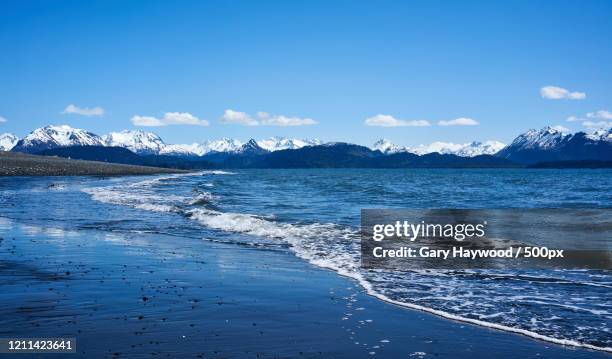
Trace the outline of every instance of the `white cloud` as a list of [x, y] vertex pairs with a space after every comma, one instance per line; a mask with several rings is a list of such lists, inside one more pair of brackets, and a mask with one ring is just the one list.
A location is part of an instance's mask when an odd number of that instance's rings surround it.
[[564, 88], [559, 87], [555, 86], [545, 86], [540, 89], [540, 93], [542, 98], [554, 100], [566, 99], [571, 100], [581, 100], [586, 98], [586, 93], [582, 92], [573, 92]]
[[225, 124], [238, 124], [246, 126], [256, 126], [260, 125], [269, 126], [295, 126], [314, 125], [318, 123], [310, 118], [290, 117], [282, 115], [271, 115], [266, 112], [256, 112], [256, 119], [247, 113], [226, 109], [220, 121]]
[[604, 110], [602, 110], [595, 112], [587, 113], [587, 118], [593, 119], [612, 120], [612, 112]]
[[612, 121], [593, 121], [587, 120], [582, 123], [583, 125], [584, 126], [590, 129], [600, 128], [601, 129], [605, 129], [612, 128]]
[[189, 113], [185, 112], [181, 113], [177, 112], [168, 112], [164, 114], [162, 121], [163, 122], [168, 125], [193, 125], [208, 126], [209, 122], [206, 120], [201, 120]]
[[8, 121], [7, 119], [1, 116], [0, 117], [0, 123], [4, 123]]
[[599, 111], [587, 113], [585, 117], [570, 116], [567, 119], [568, 122], [581, 122], [584, 127], [591, 129], [598, 128], [602, 128], [606, 129], [612, 127], [612, 112], [605, 110], [599, 110]]
[[368, 126], [393, 127], [403, 127], [407, 126], [414, 127], [423, 127], [430, 126], [429, 122], [425, 120], [401, 120], [397, 119], [392, 116], [388, 115], [379, 114], [377, 115], [366, 119], [364, 123]]
[[232, 110], [230, 109], [226, 109], [220, 121], [225, 124], [237, 124], [247, 126], [254, 126], [259, 125], [259, 122], [246, 113]]
[[206, 120], [201, 120], [189, 113], [167, 112], [161, 119], [151, 116], [144, 116], [136, 115], [131, 118], [131, 122], [136, 126], [155, 127], [170, 125], [191, 125], [208, 126], [209, 122]]
[[63, 114], [74, 114], [86, 116], [103, 116], [105, 112], [105, 110], [101, 107], [95, 107], [91, 108], [83, 107], [79, 107], [72, 104], [70, 104], [60, 113]]
[[165, 126], [165, 124], [160, 120], [154, 117], [150, 116], [142, 116], [136, 115], [131, 118], [131, 122], [136, 126], [145, 126], [150, 127], [161, 126]]
[[439, 120], [438, 125], [443, 126], [472, 126], [479, 125], [479, 122], [470, 118], [465, 118], [460, 118], [454, 119], [452, 120], [444, 121], [440, 121]]
[[314, 125], [318, 123], [312, 119], [308, 118], [288, 117], [281, 115], [279, 116], [267, 117], [261, 119], [261, 124], [265, 125], [276, 126], [295, 126]]
[[552, 126], [551, 128], [558, 131], [564, 133], [568, 133], [572, 131], [566, 127], [565, 127], [561, 125], [555, 125], [557, 126]]

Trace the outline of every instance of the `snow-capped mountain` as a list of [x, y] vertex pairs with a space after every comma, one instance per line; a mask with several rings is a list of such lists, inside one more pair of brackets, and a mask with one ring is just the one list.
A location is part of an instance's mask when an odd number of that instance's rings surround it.
[[531, 129], [523, 134], [519, 135], [506, 149], [549, 149], [557, 146], [571, 134], [566, 134], [552, 127], [546, 127], [540, 130]]
[[456, 155], [464, 157], [473, 157], [479, 155], [491, 155], [495, 154], [505, 147], [504, 143], [497, 141], [491, 141], [479, 142], [475, 141], [464, 145], [462, 148], [455, 152]]
[[[413, 147], [401, 147], [385, 139], [378, 140], [371, 148], [343, 143], [323, 143], [318, 140], [303, 140], [274, 137], [257, 141], [252, 139], [245, 143], [239, 140], [227, 138], [199, 143], [185, 144], [167, 144], [155, 133], [140, 131], [130, 131], [112, 132], [102, 137], [82, 129], [65, 126], [48, 126], [36, 129], [20, 140], [12, 134], [0, 134], [0, 150], [36, 153], [60, 147], [96, 146], [117, 147], [125, 148], [137, 154], [171, 155], [182, 157], [199, 157], [204, 156], [206, 160], [224, 161], [229, 158], [237, 164], [253, 163], [248, 157], [270, 154], [280, 150], [296, 150], [280, 153], [276, 158], [289, 159], [293, 156], [301, 156], [305, 153], [312, 155], [319, 150], [297, 151], [305, 147], [320, 146], [322, 153], [333, 146], [333, 153], [342, 152], [345, 147], [351, 156], [355, 155], [356, 151], [365, 157], [380, 156], [380, 152], [386, 155], [398, 153], [409, 153], [420, 155], [432, 153], [451, 154], [463, 157], [474, 157], [480, 155], [493, 155], [515, 163], [526, 164], [571, 160], [602, 160], [609, 161], [612, 157], [612, 129], [600, 130], [590, 133], [580, 132], [568, 134], [551, 127], [546, 127], [540, 130], [530, 130], [518, 136], [510, 145], [506, 146], [497, 141], [475, 142], [460, 144], [445, 142], [434, 142], [430, 144]], [[238, 160], [232, 157], [247, 157]], [[81, 150], [77, 148], [75, 153]], [[333, 161], [327, 165], [333, 165]]]
[[463, 157], [474, 157], [480, 155], [491, 155], [496, 153], [506, 145], [498, 141], [491, 141], [479, 142], [476, 141], [463, 144], [458, 144], [447, 142], [434, 142], [428, 145], [423, 145], [413, 148], [408, 148], [407, 151], [416, 154], [421, 155], [436, 152], [442, 154], [452, 154]]
[[394, 144], [389, 140], [383, 138], [374, 143], [374, 145], [370, 148], [375, 151], [377, 150], [383, 153], [384, 154], [391, 154], [401, 152], [408, 152], [408, 149], [405, 147], [401, 147]]
[[202, 143], [168, 145], [160, 151], [160, 154], [177, 155], [200, 156], [213, 152], [224, 153], [241, 153], [250, 150], [255, 149], [259, 152], [262, 150], [270, 152], [287, 149], [296, 149], [308, 146], [314, 146], [322, 143], [318, 140], [311, 140], [289, 139], [281, 137], [272, 137], [267, 139], [244, 143], [236, 139], [225, 138], [218, 140], [206, 141]]
[[371, 148], [373, 150], [378, 150], [385, 154], [391, 154], [395, 153], [406, 152], [422, 155], [436, 152], [442, 154], [453, 154], [464, 157], [472, 157], [485, 154], [491, 155], [496, 153], [505, 146], [503, 143], [496, 141], [474, 142], [463, 144], [458, 144], [447, 142], [436, 142], [426, 145], [421, 145], [414, 147], [402, 147], [394, 144], [390, 141], [386, 139], [381, 139], [374, 144]]
[[14, 135], [10, 133], [5, 133], [0, 135], [0, 151], [9, 151], [15, 146], [19, 139]]
[[190, 144], [166, 144], [159, 152], [160, 155], [183, 156], [201, 156], [207, 153], [207, 149], [202, 145], [198, 143], [194, 143]]
[[250, 139], [247, 143], [243, 144], [239, 150], [237, 152], [241, 154], [262, 154], [270, 151], [268, 151], [259, 146], [259, 144], [254, 139]]
[[167, 144], [160, 152], [159, 154], [179, 156], [202, 156], [211, 153], [239, 153], [243, 145], [241, 141], [234, 139], [225, 138], [218, 140], [204, 141], [203, 143], [181, 144]]
[[414, 147], [410, 147], [406, 149], [406, 152], [415, 153], [413, 154], [422, 155], [431, 153], [450, 154], [454, 154], [462, 149], [466, 145], [452, 143], [448, 142], [443, 142], [437, 141], [431, 143], [427, 145], [422, 144], [418, 146]]
[[531, 129], [515, 138], [512, 143], [501, 150], [497, 155], [504, 158], [522, 162], [534, 162], [548, 160], [553, 160], [557, 156], [552, 154], [565, 142], [571, 137], [575, 135], [562, 133], [562, 132], [549, 126], [539, 130]]
[[314, 146], [323, 143], [318, 140], [311, 140], [291, 139], [280, 137], [273, 137], [262, 140], [244, 143], [238, 139], [223, 138], [219, 140], [211, 140], [200, 143], [184, 144], [167, 144], [155, 133], [138, 130], [125, 130], [118, 132], [111, 132], [101, 137], [85, 130], [65, 126], [48, 126], [34, 130], [20, 141], [13, 135], [5, 134], [0, 137], [0, 150], [6, 151], [10, 150], [33, 153], [59, 147], [94, 145], [125, 148], [139, 155], [155, 154], [181, 156], [202, 156], [212, 152], [224, 153], [261, 152], [271, 152], [286, 149], [296, 149], [308, 146]]
[[598, 130], [590, 134], [587, 134], [585, 137], [593, 141], [597, 141], [612, 142], [612, 128], [611, 128], [607, 130]]
[[273, 137], [266, 139], [257, 141], [257, 144], [262, 148], [268, 151], [273, 152], [279, 150], [292, 149], [296, 149], [308, 146], [314, 146], [322, 144], [321, 140], [315, 139], [311, 140], [307, 139], [302, 140], [298, 139], [290, 139], [282, 137]]
[[205, 141], [201, 145], [205, 150], [204, 154], [210, 152], [239, 152], [243, 145], [241, 141], [235, 139], [223, 138], [221, 140]]
[[129, 130], [125, 130], [120, 132], [112, 132], [102, 137], [105, 145], [126, 148], [137, 154], [159, 154], [166, 146], [163, 140], [155, 133], [138, 130], [134, 131]]
[[207, 141], [202, 143], [182, 144], [166, 144], [158, 135], [151, 132], [125, 130], [120, 132], [113, 132], [103, 137], [107, 146], [115, 146], [127, 148], [138, 154], [155, 154], [179, 156], [201, 156], [211, 152], [239, 152], [243, 144], [240, 140], [225, 138], [219, 140]]
[[33, 153], [59, 147], [94, 145], [105, 145], [103, 139], [97, 135], [82, 129], [77, 129], [66, 125], [60, 126], [48, 126], [36, 129], [20, 140], [17, 143], [12, 149], [12, 151]]
[[602, 130], [589, 134], [582, 132], [578, 132], [571, 134], [565, 133], [550, 127], [546, 127], [540, 130], [536, 130], [532, 129], [523, 134], [519, 135], [512, 143], [501, 150], [496, 155], [516, 162], [530, 164], [539, 162], [573, 160], [610, 160], [612, 157], [612, 130]]

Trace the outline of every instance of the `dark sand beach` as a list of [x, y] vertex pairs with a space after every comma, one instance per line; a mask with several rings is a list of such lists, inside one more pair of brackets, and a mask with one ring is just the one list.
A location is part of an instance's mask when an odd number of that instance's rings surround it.
[[[41, 227], [19, 221], [0, 218], [0, 337], [77, 337], [77, 354], [69, 357], [119, 357], [139, 358], [162, 357], [249, 358], [375, 358], [418, 358], [441, 357], [500, 358], [609, 358], [607, 353], [556, 345], [513, 334], [448, 320], [424, 313], [388, 304], [367, 295], [358, 284], [333, 272], [317, 268], [284, 251], [270, 250], [153, 233], [121, 233]], [[47, 354], [43, 357], [62, 357], [56, 354]]]
[[185, 172], [179, 170], [164, 168], [142, 166], [126, 165], [92, 161], [77, 160], [46, 156], [31, 155], [22, 153], [6, 152], [0, 151], [0, 176], [63, 176], [86, 175], [103, 175], [107, 176], [126, 175], [137, 175], [167, 173], [174, 173]]

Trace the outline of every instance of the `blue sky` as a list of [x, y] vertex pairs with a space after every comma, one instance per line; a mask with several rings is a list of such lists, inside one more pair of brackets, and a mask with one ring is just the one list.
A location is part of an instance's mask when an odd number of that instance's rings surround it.
[[[34, 128], [49, 124], [65, 124], [103, 134], [112, 130], [139, 129], [154, 131], [173, 144], [225, 137], [261, 138], [273, 135], [316, 138], [370, 144], [383, 136], [405, 146], [438, 141], [461, 142], [492, 139], [507, 142], [526, 129], [559, 124], [573, 131], [608, 124], [612, 103], [612, 2], [606, 1], [221, 1], [1, 1], [0, 6], [0, 117], [0, 132], [13, 132], [21, 137]], [[569, 91], [551, 89], [545, 99], [540, 92], [543, 86], [556, 86]], [[455, 121], [479, 124], [440, 126], [439, 121]], [[77, 113], [62, 113], [71, 103]], [[155, 127], [137, 126], [133, 123], [163, 125]]]

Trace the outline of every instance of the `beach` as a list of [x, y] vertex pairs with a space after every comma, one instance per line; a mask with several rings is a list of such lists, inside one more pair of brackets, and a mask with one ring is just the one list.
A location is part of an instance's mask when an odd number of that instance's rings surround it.
[[[0, 227], [0, 281], [3, 289], [0, 295], [1, 337], [77, 337], [77, 357], [131, 357], [277, 358], [282, 357], [361, 358], [431, 357], [510, 358], [553, 357], [557, 358], [608, 357], [606, 353], [551, 344], [521, 336], [444, 319], [428, 314], [388, 304], [370, 296], [355, 282], [309, 264], [283, 251], [267, 250], [151, 233], [132, 234], [104, 233], [93, 230], [67, 231], [58, 228], [40, 227], [3, 218]], [[48, 354], [44, 357], [60, 357], [60, 354]]]
[[92, 161], [76, 160], [56, 157], [33, 155], [21, 153], [0, 151], [0, 176], [64, 176], [87, 175], [112, 176], [123, 175], [138, 175], [168, 173], [179, 173], [184, 171], [174, 169], [120, 164]]

